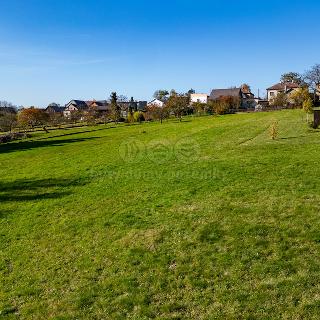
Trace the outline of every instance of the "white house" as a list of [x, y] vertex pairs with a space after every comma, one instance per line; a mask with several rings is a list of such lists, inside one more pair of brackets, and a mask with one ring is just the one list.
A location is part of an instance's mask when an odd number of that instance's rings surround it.
[[191, 94], [190, 97], [190, 102], [191, 104], [196, 103], [202, 103], [206, 104], [208, 101], [208, 94], [196, 93], [195, 94]]
[[72, 112], [86, 110], [88, 109], [88, 106], [86, 102], [81, 100], [71, 100], [65, 107], [63, 112], [64, 116], [69, 118], [70, 117]]
[[164, 107], [165, 103], [162, 101], [158, 99], [154, 99], [148, 103], [147, 106], [156, 106], [161, 108]]
[[267, 93], [268, 101], [270, 102], [275, 99], [276, 96], [280, 93], [290, 94], [291, 93], [300, 87], [298, 84], [290, 82], [287, 82], [283, 83], [279, 83], [267, 89]]

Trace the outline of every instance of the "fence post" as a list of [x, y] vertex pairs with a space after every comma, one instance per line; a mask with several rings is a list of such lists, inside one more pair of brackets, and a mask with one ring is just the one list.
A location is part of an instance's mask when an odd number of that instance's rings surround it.
[[315, 129], [319, 127], [320, 123], [320, 108], [315, 108], [314, 111], [314, 119], [313, 126]]

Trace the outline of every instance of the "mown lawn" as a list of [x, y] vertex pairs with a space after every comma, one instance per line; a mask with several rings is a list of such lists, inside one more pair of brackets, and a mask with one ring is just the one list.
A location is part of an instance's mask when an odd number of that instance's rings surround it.
[[[0, 146], [0, 318], [9, 319], [258, 319], [320, 319], [320, 131], [309, 129], [301, 111], [281, 111], [269, 113], [229, 115], [218, 117], [186, 118], [184, 122], [149, 123], [131, 126], [121, 125], [117, 127], [103, 126], [56, 131], [47, 134], [38, 134], [29, 140]], [[269, 136], [269, 127], [276, 119], [279, 125], [279, 136], [274, 142]]]

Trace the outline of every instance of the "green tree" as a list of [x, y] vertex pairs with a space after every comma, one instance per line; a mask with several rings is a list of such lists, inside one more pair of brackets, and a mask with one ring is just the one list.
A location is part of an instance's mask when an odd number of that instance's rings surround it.
[[295, 83], [299, 85], [303, 85], [304, 84], [303, 77], [302, 75], [296, 72], [287, 72], [289, 73], [284, 73], [281, 77], [280, 82], [284, 83], [288, 82]]
[[187, 95], [190, 96], [191, 94], [195, 94], [195, 90], [191, 88], [191, 89], [188, 90]]
[[134, 115], [133, 111], [130, 111], [129, 109], [127, 116], [127, 122], [129, 123], [133, 123], [134, 121]]
[[135, 101], [133, 97], [131, 97], [128, 109], [129, 112], [134, 112], [138, 111], [138, 105], [136, 101]]
[[227, 102], [220, 99], [218, 100], [210, 100], [208, 103], [208, 107], [211, 112], [219, 115], [228, 113], [230, 109], [230, 107], [228, 103]]
[[302, 108], [303, 107], [303, 103], [307, 100], [311, 98], [310, 97], [309, 89], [305, 87], [303, 88], [299, 88], [293, 91], [290, 95], [290, 100], [294, 105], [294, 106]]
[[162, 100], [168, 96], [169, 94], [170, 93], [166, 90], [161, 89], [156, 91], [155, 92], [153, 96], [156, 100], [157, 99]]
[[127, 116], [127, 122], [130, 123], [134, 122], [134, 118], [133, 113], [137, 111], [137, 103], [135, 102], [133, 97], [131, 97], [128, 107]]
[[139, 122], [140, 123], [145, 120], [145, 119], [142, 112], [140, 111], [136, 111], [135, 113], [134, 111], [133, 117], [135, 122]]
[[170, 96], [177, 95], [177, 93], [175, 89], [171, 89], [170, 92]]
[[18, 117], [18, 122], [20, 126], [33, 129], [37, 126], [42, 126], [43, 130], [47, 132], [46, 126], [48, 123], [49, 119], [49, 115], [42, 109], [31, 107], [29, 108], [23, 109], [19, 112]]
[[241, 104], [240, 98], [235, 96], [222, 96], [216, 100], [210, 101], [208, 103], [208, 107], [213, 113], [220, 114], [225, 114], [232, 111], [237, 110], [238, 110]]
[[166, 104], [169, 110], [181, 121], [182, 121], [182, 117], [187, 111], [187, 110], [189, 103], [189, 98], [186, 96], [182, 94], [175, 94], [170, 96]]
[[287, 93], [281, 92], [275, 96], [271, 102], [271, 105], [277, 107], [286, 107], [288, 104], [288, 98], [286, 94]]
[[195, 94], [195, 90], [191, 88], [191, 89], [188, 90], [185, 95], [188, 97], [188, 101], [190, 104], [191, 100], [191, 94]]
[[304, 101], [303, 104], [303, 110], [306, 112], [307, 116], [307, 122], [309, 122], [309, 115], [313, 113], [313, 107], [314, 107], [312, 99], [310, 97]]
[[112, 120], [117, 124], [120, 120], [121, 116], [121, 109], [117, 102], [118, 101], [118, 97], [116, 92], [112, 92], [110, 98], [111, 116]]
[[147, 107], [146, 114], [149, 119], [154, 120], [159, 120], [162, 125], [163, 120], [169, 117], [169, 110], [167, 106], [161, 107], [157, 105], [151, 105]]
[[201, 115], [201, 114], [206, 112], [208, 107], [207, 104], [199, 102], [196, 102], [192, 104], [192, 105], [193, 110], [198, 114], [196, 115]]

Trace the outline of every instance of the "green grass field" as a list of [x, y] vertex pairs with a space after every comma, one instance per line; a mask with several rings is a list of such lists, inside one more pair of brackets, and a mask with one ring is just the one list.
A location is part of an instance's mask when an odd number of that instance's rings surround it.
[[[139, 125], [101, 126], [52, 131], [49, 135], [38, 133], [30, 140], [0, 145], [0, 318], [7, 319], [263, 319], [320, 319], [320, 131], [309, 129], [300, 110], [264, 113], [229, 115], [217, 117], [186, 118], [183, 122], [147, 123]], [[274, 141], [269, 137], [269, 127], [276, 119], [279, 125], [278, 139]]]

